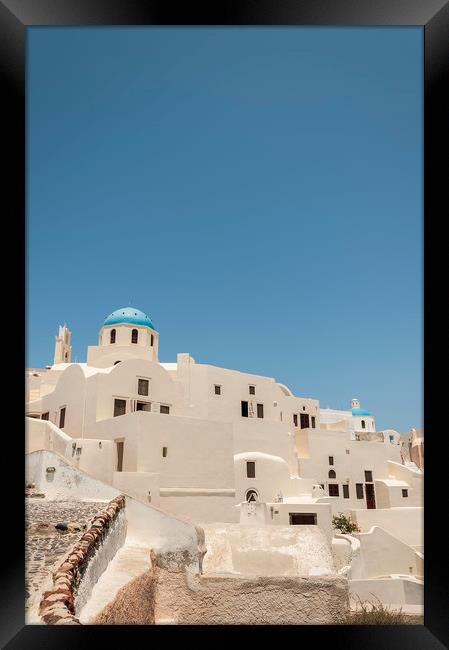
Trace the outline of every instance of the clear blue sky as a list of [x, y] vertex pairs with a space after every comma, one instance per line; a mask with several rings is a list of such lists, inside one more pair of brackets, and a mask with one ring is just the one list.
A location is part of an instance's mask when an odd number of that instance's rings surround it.
[[347, 408], [354, 395], [376, 416], [377, 426], [404, 430], [422, 425], [422, 265], [423, 261], [422, 206], [422, 28], [34, 28], [28, 29], [27, 366], [37, 367], [52, 363], [57, 325], [67, 322], [72, 332], [72, 360], [85, 361], [87, 345], [97, 345], [99, 327], [111, 311], [130, 304], [148, 313], [160, 332], [160, 361], [176, 361], [176, 352], [189, 352], [200, 362], [272, 376], [299, 395], [319, 399], [322, 407]]

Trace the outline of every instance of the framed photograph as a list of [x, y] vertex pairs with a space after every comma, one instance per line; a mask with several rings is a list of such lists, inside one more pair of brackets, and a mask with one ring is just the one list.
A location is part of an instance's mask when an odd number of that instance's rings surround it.
[[[235, 2], [202, 9], [141, 0], [96, 1], [4, 0], [0, 3], [0, 58], [4, 89], [7, 223], [16, 225], [25, 300], [25, 436], [8, 435], [7, 464], [15, 469], [5, 486], [4, 604], [0, 607], [2, 647], [20, 648], [128, 641], [137, 632], [144, 643], [180, 635], [278, 633], [347, 648], [449, 648], [446, 568], [442, 548], [444, 454], [437, 451], [442, 384], [431, 370], [439, 338], [431, 315], [441, 300], [445, 239], [437, 223], [447, 215], [448, 100], [449, 4], [443, 0]], [[5, 308], [7, 330], [22, 308], [18, 287]], [[424, 430], [431, 436], [424, 471]]]

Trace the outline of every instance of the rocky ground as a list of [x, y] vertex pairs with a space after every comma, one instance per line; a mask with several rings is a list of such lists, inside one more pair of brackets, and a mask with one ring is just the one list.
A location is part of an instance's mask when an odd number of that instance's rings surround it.
[[79, 501], [49, 501], [43, 496], [29, 488], [26, 493], [26, 524], [25, 578], [26, 598], [26, 611], [37, 595], [41, 594], [52, 573], [66, 557], [70, 549], [80, 538], [90, 522], [105, 506], [105, 502]]

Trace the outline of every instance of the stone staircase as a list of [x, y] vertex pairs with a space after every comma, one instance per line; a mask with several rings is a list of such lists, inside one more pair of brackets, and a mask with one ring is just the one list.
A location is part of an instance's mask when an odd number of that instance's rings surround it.
[[150, 558], [150, 548], [128, 539], [123, 546], [119, 549], [93, 588], [92, 593], [87, 603], [78, 614], [78, 618], [82, 624], [88, 624], [102, 611], [104, 607], [114, 599], [119, 589], [127, 584], [134, 578], [149, 570], [151, 565]]

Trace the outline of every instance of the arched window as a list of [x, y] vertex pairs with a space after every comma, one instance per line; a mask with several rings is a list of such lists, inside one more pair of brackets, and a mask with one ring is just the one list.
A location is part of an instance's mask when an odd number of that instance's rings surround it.
[[113, 328], [110, 332], [110, 343], [113, 344], [116, 342], [116, 330], [114, 329]]
[[330, 470], [328, 475], [329, 479], [336, 479], [336, 472], [334, 470]]
[[134, 329], [132, 330], [131, 343], [136, 344], [137, 344], [138, 340], [138, 330], [136, 329]]
[[252, 489], [249, 489], [246, 493], [245, 497], [246, 501], [250, 503], [253, 502], [258, 502], [259, 496], [256, 490]]
[[365, 428], [365, 420], [361, 420], [361, 425], [364, 430]]

